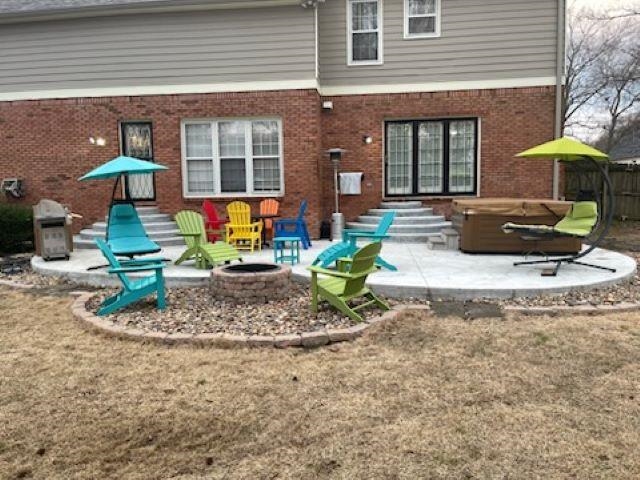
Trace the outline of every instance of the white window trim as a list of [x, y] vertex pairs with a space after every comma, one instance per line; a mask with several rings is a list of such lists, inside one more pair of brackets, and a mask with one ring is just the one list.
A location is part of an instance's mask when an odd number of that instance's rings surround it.
[[[285, 193], [284, 176], [284, 154], [282, 120], [276, 117], [223, 117], [221, 118], [206, 118], [182, 119], [180, 124], [181, 136], [181, 167], [183, 198], [190, 199], [213, 198], [250, 198], [273, 197], [283, 197]], [[279, 159], [280, 191], [265, 191], [253, 192], [253, 150], [251, 130], [251, 124], [255, 121], [276, 121], [278, 126], [279, 148]], [[220, 162], [218, 122], [238, 121], [245, 122], [245, 147], [246, 183], [248, 192], [227, 192], [221, 193]], [[212, 145], [213, 153], [212, 158], [214, 173], [214, 191], [191, 193], [188, 189], [188, 177], [186, 147], [186, 124], [206, 124], [211, 126], [212, 132]]]
[[[441, 37], [441, 0], [436, 0], [435, 27], [435, 31], [432, 33], [417, 33], [411, 34], [409, 31], [409, 0], [404, 0], [404, 39], [410, 40], [413, 39], [436, 38]], [[434, 15], [414, 15], [411, 17], [429, 17]]]
[[[381, 65], [384, 63], [383, 56], [383, 38], [384, 34], [383, 23], [383, 0], [346, 0], [347, 19], [347, 23], [346, 27], [347, 31], [347, 66]], [[352, 12], [351, 3], [362, 3], [371, 2], [376, 1], [378, 5], [377, 11], [378, 13], [378, 27], [377, 31], [378, 35], [378, 59], [376, 60], [354, 61], [352, 51], [353, 46], [352, 17]]]

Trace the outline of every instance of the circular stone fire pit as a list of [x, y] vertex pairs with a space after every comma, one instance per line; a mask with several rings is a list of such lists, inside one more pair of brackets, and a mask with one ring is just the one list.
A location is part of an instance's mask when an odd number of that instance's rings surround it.
[[210, 289], [214, 298], [230, 303], [241, 304], [263, 304], [271, 300], [279, 300], [287, 297], [291, 280], [291, 268], [287, 266], [267, 263], [239, 263], [241, 264], [228, 265], [212, 269], [210, 280]]

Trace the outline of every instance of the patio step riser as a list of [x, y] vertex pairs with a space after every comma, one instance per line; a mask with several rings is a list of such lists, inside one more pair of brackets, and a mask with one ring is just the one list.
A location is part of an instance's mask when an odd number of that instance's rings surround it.
[[[152, 232], [148, 232], [150, 238], [154, 240], [175, 237], [179, 237], [179, 230], [175, 229], [175, 230], [162, 231]], [[80, 231], [79, 235], [81, 239], [92, 240], [97, 237], [105, 239], [106, 233], [105, 231], [85, 230]]]
[[143, 215], [154, 214], [159, 214], [160, 212], [158, 207], [156, 206], [151, 206], [147, 207], [136, 207], [136, 210], [139, 216]]
[[[79, 237], [75, 235], [73, 245], [74, 243], [74, 249], [83, 250], [92, 249], [96, 249], [97, 247], [94, 240], [90, 240], [78, 238]], [[182, 237], [170, 237], [166, 238], [154, 240], [160, 247], [177, 246], [184, 246], [184, 241]]]
[[[441, 223], [445, 221], [445, 216], [433, 215], [432, 216], [414, 217], [395, 217], [393, 223], [394, 226], [401, 225], [423, 225], [437, 223]], [[377, 226], [380, 221], [380, 217], [366, 215], [362, 215], [357, 218], [357, 223]]]
[[[155, 231], [160, 231], [177, 230], [177, 226], [175, 222], [151, 222], [149, 223], [143, 222], [143, 225], [148, 234]], [[97, 222], [92, 225], [91, 230], [98, 232], [106, 232], [106, 222]]]
[[[144, 214], [138, 215], [143, 224], [145, 223], [158, 222], [169, 222], [173, 220], [171, 216], [167, 214], [162, 214], [159, 213], [155, 214]], [[108, 222], [108, 217], [105, 215], [105, 222]]]
[[398, 201], [388, 201], [386, 202], [381, 202], [380, 207], [382, 209], [409, 209], [422, 208], [422, 202], [418, 201], [408, 201], [404, 202]]
[[[446, 222], [437, 223], [428, 225], [392, 225], [387, 232], [392, 236], [398, 233], [403, 234], [422, 234], [433, 233], [431, 234], [439, 233], [442, 229], [450, 226], [450, 223]], [[372, 225], [363, 224], [355, 222], [347, 222], [346, 225], [347, 229], [351, 228], [356, 229], [371, 229]]]
[[434, 235], [433, 233], [424, 233], [420, 234], [399, 234], [393, 235], [388, 239], [385, 240], [385, 242], [398, 243], [424, 243], [425, 247], [430, 237]]
[[[396, 218], [401, 217], [418, 217], [433, 216], [433, 208], [412, 208], [410, 209], [396, 209]], [[366, 216], [373, 216], [380, 217], [389, 211], [391, 209], [385, 209], [378, 208], [374, 209], [369, 209]]]

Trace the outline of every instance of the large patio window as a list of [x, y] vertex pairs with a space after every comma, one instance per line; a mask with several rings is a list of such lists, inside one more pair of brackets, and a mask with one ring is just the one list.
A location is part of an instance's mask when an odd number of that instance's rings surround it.
[[475, 194], [477, 178], [477, 119], [447, 119], [443, 120], [391, 121], [386, 123], [385, 186], [386, 196], [426, 196]]
[[182, 122], [182, 144], [184, 191], [185, 197], [200, 197], [220, 195], [254, 195], [258, 196], [283, 194], [281, 121], [277, 119], [258, 119], [254, 120], [234, 119], [219, 119], [217, 120], [186, 120]]
[[348, 65], [361, 65], [382, 64], [382, 23], [381, 6], [382, 0], [347, 0], [348, 44]]

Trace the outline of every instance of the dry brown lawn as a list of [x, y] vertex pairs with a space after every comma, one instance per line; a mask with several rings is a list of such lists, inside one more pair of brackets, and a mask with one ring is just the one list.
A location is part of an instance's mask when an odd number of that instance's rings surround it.
[[146, 345], [109, 339], [82, 330], [69, 313], [69, 298], [27, 294], [0, 289], [0, 478], [76, 479], [354, 479], [489, 478], [509, 479], [554, 478], [640, 478], [640, 324], [638, 316], [583, 318], [464, 321], [460, 319], [409, 316], [392, 325], [382, 326], [355, 343], [313, 350], [224, 350]]

